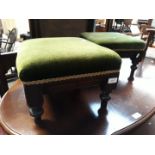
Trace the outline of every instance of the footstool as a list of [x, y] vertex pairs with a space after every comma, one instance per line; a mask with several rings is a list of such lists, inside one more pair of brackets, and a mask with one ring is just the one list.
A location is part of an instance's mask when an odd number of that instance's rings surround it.
[[116, 32], [85, 32], [81, 34], [82, 37], [97, 44], [102, 46], [107, 47], [115, 51], [123, 58], [130, 58], [132, 62], [131, 68], [131, 72], [129, 77], [128, 79], [129, 81], [133, 81], [134, 79], [134, 73], [137, 68], [138, 63], [144, 58], [145, 54], [145, 42], [142, 40], [138, 38], [124, 34]]
[[99, 114], [105, 111], [107, 103], [110, 98], [109, 94], [112, 89], [116, 87], [119, 75], [121, 60], [120, 56], [117, 53], [110, 49], [96, 45], [96, 44], [81, 38], [71, 37], [59, 37], [55, 38], [48, 38], [32, 39], [24, 41], [21, 45], [18, 52], [16, 62], [17, 69], [19, 78], [22, 82], [24, 86], [24, 90], [27, 103], [31, 115], [35, 118], [35, 122], [38, 123], [41, 121], [41, 115], [43, 114], [43, 110], [42, 106], [43, 102], [43, 94], [47, 92], [45, 91], [49, 88], [54, 90], [58, 85], [61, 91], [61, 86], [65, 85], [67, 88], [71, 84], [75, 84], [75, 89], [80, 87], [87, 86], [91, 86], [98, 83], [101, 87], [102, 92], [100, 96], [101, 100], [101, 107], [99, 110]]

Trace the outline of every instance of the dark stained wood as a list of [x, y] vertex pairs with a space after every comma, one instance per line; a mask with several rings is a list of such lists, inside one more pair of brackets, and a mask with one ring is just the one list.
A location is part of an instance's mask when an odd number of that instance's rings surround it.
[[131, 71], [128, 79], [129, 81], [133, 81], [134, 79], [134, 75], [135, 71], [137, 68], [138, 63], [142, 60], [142, 55], [144, 54], [140, 53], [135, 53], [135, 55], [134, 56], [130, 56], [130, 57], [132, 64], [130, 68], [131, 68]]
[[31, 115], [32, 116], [35, 118], [36, 125], [37, 124], [41, 121], [41, 115], [42, 115], [44, 111], [42, 107], [43, 103], [43, 97], [42, 92], [40, 86], [36, 85], [31, 85], [29, 86], [24, 86], [24, 93], [26, 98], [26, 102], [29, 108], [29, 111]]
[[[54, 90], [59, 88], [59, 91], [63, 90], [62, 89], [63, 86], [65, 91], [68, 90], [66, 89], [72, 90], [85, 87], [91, 87], [94, 85], [100, 85], [101, 87], [101, 91], [102, 91], [100, 96], [101, 100], [101, 107], [99, 110], [100, 115], [104, 112], [107, 106], [108, 101], [110, 98], [109, 93], [110, 95], [111, 90], [115, 88], [117, 85], [117, 80], [119, 76], [119, 72], [115, 73], [110, 73], [103, 75], [97, 75], [93, 77], [91, 76], [90, 78], [89, 76], [81, 78], [76, 78], [62, 81], [43, 83], [45, 84], [31, 85], [24, 85], [24, 91], [28, 107], [29, 107], [30, 114], [34, 117], [36, 124], [40, 125], [42, 119], [41, 117], [43, 113], [43, 107], [42, 109], [43, 101], [43, 94], [48, 93], [50, 97], [50, 95], [51, 95], [49, 90], [51, 89], [51, 93], [53, 93]], [[109, 78], [116, 78], [116, 82], [112, 83], [110, 83], [107, 81], [111, 79]], [[72, 86], [71, 88], [68, 86]]]
[[131, 67], [131, 69], [128, 79], [130, 82], [134, 81], [134, 75], [137, 68], [137, 65], [143, 60], [145, 56], [145, 52], [147, 51], [144, 51], [148, 49], [142, 50], [128, 51], [120, 51], [113, 49], [115, 51], [119, 54], [121, 58], [130, 58], [131, 62], [132, 63], [130, 69]]
[[147, 48], [148, 46], [152, 46], [152, 45], [154, 42], [155, 31], [155, 27], [149, 27], [151, 28], [147, 28], [146, 30], [148, 33], [147, 44]]
[[98, 110], [98, 114], [101, 118], [104, 114], [105, 116], [105, 114], [107, 111], [108, 100], [109, 101], [111, 99], [110, 94], [112, 90], [113, 89], [109, 87], [107, 83], [108, 83], [106, 78], [100, 85], [100, 87], [102, 91], [100, 95], [101, 103], [100, 109]]
[[30, 19], [29, 22], [30, 27], [30, 31], [32, 38], [49, 37], [79, 37], [82, 32], [89, 32], [93, 31], [95, 24], [95, 20], [91, 19]]
[[0, 96], [3, 96], [8, 89], [8, 84], [6, 75], [5, 75], [10, 68], [15, 66], [15, 62], [17, 53], [15, 52], [9, 52], [7, 53], [0, 53]]
[[112, 31], [113, 19], [107, 19], [106, 22], [106, 32], [108, 32]]
[[[104, 117], [98, 117], [98, 110], [100, 107], [100, 97], [99, 99], [100, 88], [96, 86], [82, 89], [83, 90], [69, 91], [53, 92], [50, 97], [44, 95], [44, 106], [46, 110], [43, 116], [44, 122], [42, 127], [37, 127], [34, 122], [32, 117], [30, 116], [27, 108], [22, 84], [18, 80], [15, 84], [7, 93], [4, 97], [0, 107], [0, 114], [3, 126], [7, 132], [14, 134], [78, 134], [89, 134], [87, 135], [98, 134], [105, 135], [113, 133], [113, 132], [126, 126], [135, 121], [136, 119], [131, 116], [135, 113], [145, 114], [152, 109], [155, 105], [155, 97], [154, 93], [155, 85], [155, 75], [153, 71], [155, 68], [155, 60], [151, 59], [145, 59], [142, 65], [138, 65], [138, 69], [136, 70], [135, 79], [133, 83], [128, 82], [126, 78], [130, 69], [129, 67], [131, 63], [128, 59], [124, 59], [123, 62], [117, 88], [111, 92], [111, 99], [108, 104], [107, 111]], [[154, 116], [140, 127], [129, 133], [133, 135], [142, 135], [140, 134], [149, 135], [155, 135], [155, 118]]]

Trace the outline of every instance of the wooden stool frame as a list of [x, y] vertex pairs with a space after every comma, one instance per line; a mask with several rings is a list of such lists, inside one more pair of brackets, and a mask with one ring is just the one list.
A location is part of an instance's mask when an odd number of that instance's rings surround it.
[[88, 87], [96, 85], [100, 85], [101, 89], [100, 100], [101, 98], [101, 106], [98, 112], [100, 117], [106, 110], [107, 104], [110, 99], [110, 95], [109, 94], [111, 93], [112, 89], [116, 88], [117, 82], [118, 84], [119, 71], [118, 71], [114, 73], [108, 73], [108, 74], [91, 77], [87, 77], [74, 79], [66, 80], [62, 81], [52, 82], [40, 84], [29, 84], [31, 85], [24, 84], [24, 88], [26, 100], [28, 105], [31, 116], [33, 116], [36, 124], [40, 124], [41, 122], [41, 117], [44, 111], [42, 107], [44, 101], [43, 100], [43, 94], [47, 93], [50, 89], [54, 90], [59, 89], [59, 91], [63, 89], [78, 89], [84, 87]]

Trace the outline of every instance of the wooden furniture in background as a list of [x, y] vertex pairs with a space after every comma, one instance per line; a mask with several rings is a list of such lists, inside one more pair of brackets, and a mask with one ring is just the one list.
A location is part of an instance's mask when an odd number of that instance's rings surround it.
[[30, 33], [32, 38], [50, 37], [79, 37], [81, 32], [90, 32], [94, 30], [95, 22], [95, 20], [91, 19], [30, 19], [29, 21], [30, 29]]
[[145, 49], [144, 48], [143, 60], [145, 57], [146, 53], [149, 46], [153, 46], [152, 45], [154, 41], [155, 32], [155, 28], [146, 28], [146, 30], [148, 34], [146, 40], [145, 38], [146, 42]]
[[[15, 62], [17, 53], [15, 52], [13, 52], [13, 50], [17, 37], [17, 30], [18, 29], [14, 28], [9, 32], [9, 34], [7, 39], [3, 39], [3, 38], [0, 40], [1, 44], [5, 44], [3, 48], [1, 45], [0, 52], [0, 96], [3, 96], [8, 89], [8, 84], [7, 79], [17, 76], [16, 73], [16, 68], [13, 72], [12, 67], [15, 67]], [[11, 69], [11, 73], [10, 75], [6, 75], [6, 73], [7, 73], [9, 69]]]
[[[0, 53], [0, 96], [2, 97], [8, 89], [8, 85], [7, 78], [6, 74], [10, 68], [15, 66], [15, 62], [17, 53], [15, 52], [7, 52], [9, 53], [3, 52], [5, 53]], [[14, 76], [16, 75], [11, 75]]]
[[[14, 46], [17, 38], [17, 30], [18, 29], [14, 28], [9, 32], [7, 39], [0, 38], [0, 45], [1, 45], [0, 49], [0, 53], [6, 52], [10, 52], [13, 51]], [[3, 48], [2, 46], [3, 44]]]

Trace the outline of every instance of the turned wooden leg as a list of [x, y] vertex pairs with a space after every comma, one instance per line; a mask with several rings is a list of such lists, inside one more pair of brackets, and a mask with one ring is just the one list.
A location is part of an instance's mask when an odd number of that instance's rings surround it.
[[133, 80], [134, 82], [134, 75], [135, 71], [137, 68], [138, 63], [141, 61], [141, 54], [139, 53], [138, 52], [135, 56], [130, 58], [132, 62], [130, 75], [128, 79], [128, 80], [132, 82]]
[[109, 100], [111, 99], [110, 94], [112, 89], [108, 83], [107, 84], [107, 80], [104, 80], [102, 84], [100, 86], [102, 92], [101, 92], [100, 96], [101, 102], [101, 106], [99, 110], [98, 111], [99, 116], [101, 116], [107, 113], [107, 105]]
[[29, 113], [30, 111], [31, 116], [33, 116], [36, 124], [39, 124], [41, 121], [41, 115], [43, 114], [43, 110], [42, 106], [43, 102], [43, 97], [42, 92], [40, 87], [35, 85], [31, 86], [28, 86], [24, 85], [25, 96], [26, 98], [27, 104], [29, 108]]

